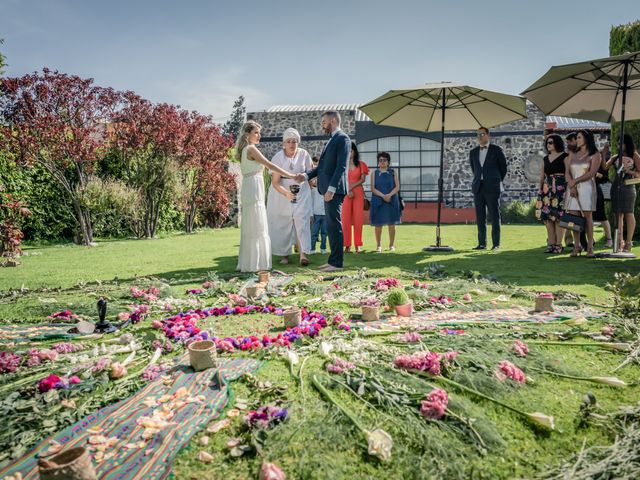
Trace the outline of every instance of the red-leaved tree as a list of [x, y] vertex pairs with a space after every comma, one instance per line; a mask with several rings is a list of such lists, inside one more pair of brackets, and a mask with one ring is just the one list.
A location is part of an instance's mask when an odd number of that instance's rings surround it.
[[123, 94], [124, 104], [110, 127], [113, 148], [122, 161], [126, 172], [126, 182], [140, 191], [142, 200], [142, 222], [139, 236], [154, 237], [157, 230], [161, 207], [177, 189], [174, 184], [178, 181], [177, 171], [179, 160], [183, 152], [184, 142], [187, 130], [187, 113], [170, 104], [153, 104], [130, 91]]
[[191, 111], [186, 117], [187, 129], [181, 162], [181, 169], [183, 181], [183, 205], [185, 229], [187, 233], [192, 233], [199, 208], [209, 219], [209, 223], [215, 226], [228, 217], [229, 205], [229, 195], [235, 188], [234, 176], [227, 171], [227, 154], [233, 143], [232, 138], [223, 136], [218, 125], [212, 122], [211, 118]]
[[51, 174], [64, 190], [79, 230], [79, 239], [85, 245], [89, 245], [93, 239], [90, 217], [79, 197], [96, 163], [107, 143], [107, 131], [106, 126], [118, 104], [119, 94], [112, 89], [93, 85], [93, 80], [60, 73], [45, 68], [41, 73], [37, 72], [17, 78], [0, 78], [0, 114], [4, 121], [0, 123], [0, 141], [17, 158], [19, 165], [28, 166], [36, 162], [40, 164]]

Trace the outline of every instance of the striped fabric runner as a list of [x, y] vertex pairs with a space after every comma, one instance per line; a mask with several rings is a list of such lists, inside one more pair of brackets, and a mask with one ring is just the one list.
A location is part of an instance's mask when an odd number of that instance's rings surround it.
[[[207, 370], [195, 373], [188, 364], [188, 356], [185, 356], [172, 375], [174, 381], [169, 385], [164, 385], [162, 377], [152, 381], [135, 395], [102, 409], [43, 441], [24, 457], [0, 470], [0, 478], [20, 472], [24, 479], [38, 479], [37, 454], [47, 450], [52, 440], [64, 445], [65, 449], [86, 445], [91, 434], [86, 431], [94, 426], [101, 429], [100, 434], [108, 438], [117, 437], [119, 441], [104, 453], [117, 452], [114, 456], [94, 464], [98, 478], [106, 480], [145, 480], [164, 479], [169, 475], [173, 458], [189, 441], [195, 433], [202, 429], [213, 419], [219, 417], [230, 400], [231, 392], [228, 382], [239, 378], [242, 374], [255, 371], [260, 365], [258, 361], [250, 359], [221, 360], [222, 364], [218, 370]], [[188, 403], [176, 410], [171, 424], [147, 441], [143, 448], [125, 448], [126, 444], [139, 442], [144, 429], [136, 423], [138, 418], [150, 415], [156, 407], [147, 407], [142, 403], [145, 398], [152, 397], [158, 398], [175, 392], [184, 386], [192, 397], [204, 395], [204, 402]]]

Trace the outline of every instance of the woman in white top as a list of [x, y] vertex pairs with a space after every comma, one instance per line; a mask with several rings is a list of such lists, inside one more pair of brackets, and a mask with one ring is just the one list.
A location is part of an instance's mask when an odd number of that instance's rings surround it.
[[[587, 257], [594, 257], [593, 248], [593, 213], [596, 209], [596, 191], [595, 177], [601, 163], [601, 157], [592, 134], [585, 130], [580, 130], [577, 135], [577, 150], [570, 153], [566, 164], [567, 196], [564, 209], [575, 215], [583, 215], [585, 219], [588, 244], [587, 251]], [[569, 256], [576, 257], [581, 253], [580, 240], [580, 232], [573, 231], [574, 249]]]
[[[304, 266], [308, 265], [309, 261], [306, 255], [311, 252], [311, 241], [310, 220], [313, 214], [311, 192], [308, 182], [283, 178], [279, 173], [274, 171], [267, 201], [267, 215], [273, 255], [282, 257], [280, 264], [288, 264], [292, 248], [296, 244], [300, 255], [300, 264]], [[297, 129], [289, 128], [283, 133], [283, 149], [277, 152], [272, 159], [272, 163], [295, 174], [301, 174], [312, 168], [312, 161], [308, 151], [298, 147], [301, 139]], [[299, 185], [299, 192], [294, 195], [290, 190], [290, 185]]]
[[236, 270], [243, 272], [252, 272], [271, 269], [271, 243], [268, 233], [264, 188], [263, 170], [265, 166], [269, 169], [284, 177], [297, 178], [304, 181], [304, 176], [296, 175], [273, 164], [263, 156], [256, 146], [259, 142], [261, 126], [256, 122], [250, 120], [243, 125], [239, 133], [236, 145], [236, 154], [240, 161], [242, 177], [242, 183], [240, 204], [241, 208], [241, 219], [240, 230], [241, 236], [238, 263]]

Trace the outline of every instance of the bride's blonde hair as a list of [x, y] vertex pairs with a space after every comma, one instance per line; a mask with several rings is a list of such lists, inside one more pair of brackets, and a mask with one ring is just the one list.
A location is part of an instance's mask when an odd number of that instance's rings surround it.
[[239, 132], [235, 147], [236, 151], [236, 156], [239, 161], [241, 159], [242, 151], [248, 144], [247, 135], [253, 132], [254, 130], [262, 128], [260, 124], [252, 120], [249, 120], [245, 123], [244, 123]]

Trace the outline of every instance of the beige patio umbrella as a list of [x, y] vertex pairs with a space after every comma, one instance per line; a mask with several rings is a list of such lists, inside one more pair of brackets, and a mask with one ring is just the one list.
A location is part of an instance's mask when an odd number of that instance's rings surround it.
[[444, 82], [433, 84], [427, 84], [413, 88], [392, 90], [358, 108], [366, 114], [377, 124], [427, 132], [441, 132], [441, 144], [440, 167], [438, 185], [438, 205], [436, 239], [436, 245], [423, 250], [451, 251], [452, 248], [441, 244], [440, 226], [443, 195], [444, 131], [474, 130], [482, 126], [489, 128], [515, 120], [526, 118], [526, 100], [522, 97], [495, 92], [465, 85]]
[[[558, 115], [607, 122], [620, 121], [620, 147], [618, 151], [622, 151], [625, 120], [640, 119], [640, 51], [616, 56], [551, 67], [544, 75], [522, 93], [548, 115]], [[624, 257], [632, 257], [636, 255], [618, 253], [616, 240], [614, 244], [613, 256]], [[622, 160], [619, 155], [620, 165]]]

